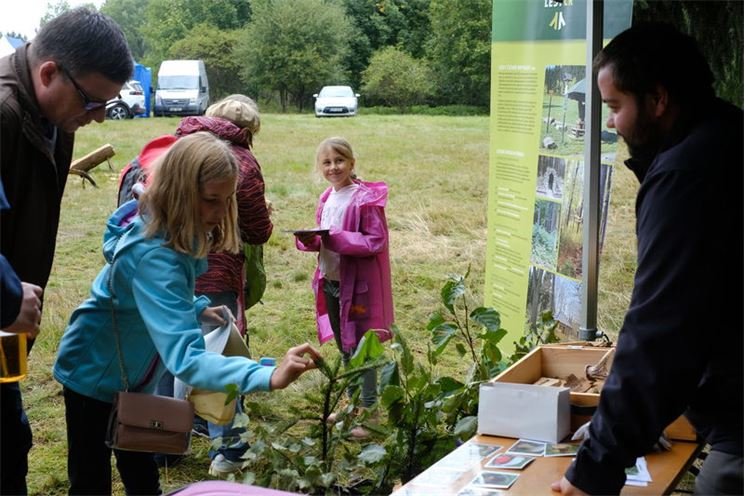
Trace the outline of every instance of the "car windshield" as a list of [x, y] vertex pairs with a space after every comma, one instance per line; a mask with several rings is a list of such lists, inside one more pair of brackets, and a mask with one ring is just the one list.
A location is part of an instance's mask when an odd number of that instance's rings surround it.
[[160, 76], [158, 79], [158, 89], [191, 89], [198, 88], [199, 80], [199, 76]]
[[349, 97], [354, 96], [351, 87], [341, 86], [343, 87], [323, 87], [319, 95], [319, 96], [324, 97]]

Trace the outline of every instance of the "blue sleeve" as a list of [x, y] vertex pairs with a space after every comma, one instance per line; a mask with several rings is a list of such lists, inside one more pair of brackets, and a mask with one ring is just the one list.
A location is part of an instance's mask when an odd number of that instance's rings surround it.
[[[0, 328], [5, 328], [15, 321], [20, 311], [22, 301], [23, 293], [21, 282], [16, 273], [6, 258], [0, 253]], [[1, 179], [0, 182], [0, 210], [5, 210], [10, 208], [6, 198]]]
[[21, 282], [10, 264], [4, 256], [0, 253], [0, 328], [5, 328], [15, 321], [19, 313], [21, 307], [23, 292]]
[[135, 301], [155, 347], [169, 372], [191, 386], [214, 391], [223, 391], [228, 384], [237, 384], [242, 394], [258, 390], [266, 391], [270, 389], [270, 379], [274, 368], [260, 366], [257, 362], [241, 357], [226, 357], [219, 354], [206, 351], [196, 311], [197, 306], [204, 308], [206, 298], [195, 302], [193, 293], [195, 273], [184, 258], [166, 247], [149, 251], [139, 262], [133, 278], [132, 288]]

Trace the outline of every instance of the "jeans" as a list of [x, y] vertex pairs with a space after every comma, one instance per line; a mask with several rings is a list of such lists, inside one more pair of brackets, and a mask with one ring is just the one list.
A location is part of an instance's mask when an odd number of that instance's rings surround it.
[[28, 470], [28, 453], [32, 445], [32, 435], [30, 426], [22, 404], [22, 397], [18, 382], [0, 384], [0, 495], [27, 495], [26, 477]]
[[[111, 449], [105, 443], [107, 427], [112, 405], [77, 393], [65, 387], [64, 392], [68, 448], [68, 475], [70, 483], [69, 495], [110, 495], [112, 487], [111, 476]], [[158, 468], [151, 453], [114, 450], [117, 469], [121, 477], [127, 495], [161, 495]]]
[[[340, 304], [339, 297], [340, 293], [338, 281], [333, 281], [324, 279], [323, 291], [324, 291], [329, 319], [337, 346], [342, 354], [342, 359], [345, 366], [347, 366], [351, 357], [351, 354], [343, 350], [341, 339], [340, 318]], [[361, 374], [362, 386], [360, 396], [361, 405], [366, 408], [371, 406], [377, 401], [377, 371], [374, 369], [369, 369]], [[350, 397], [353, 395], [357, 386], [352, 384], [347, 392]]]
[[695, 481], [695, 485], [694, 494], [704, 496], [718, 494], [743, 494], [743, 456], [730, 454], [719, 451], [711, 450], [708, 455]]

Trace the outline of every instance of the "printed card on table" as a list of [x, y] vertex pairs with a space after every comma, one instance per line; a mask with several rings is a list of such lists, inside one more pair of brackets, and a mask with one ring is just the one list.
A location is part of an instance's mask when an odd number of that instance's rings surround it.
[[518, 474], [507, 472], [499, 472], [483, 471], [478, 474], [470, 483], [471, 486], [482, 486], [491, 487], [499, 489], [507, 489], [518, 479]]
[[491, 455], [501, 449], [503, 446], [468, 442], [457, 448], [435, 463], [438, 467], [449, 468], [458, 468], [462, 469], [465, 466], [469, 466], [480, 465], [484, 458]]
[[545, 449], [544, 456], [548, 457], [557, 456], [575, 456], [578, 450], [580, 445], [572, 443], [556, 443], [558, 444], [547, 443]]
[[507, 453], [503, 453], [495, 456], [486, 463], [485, 468], [508, 469], [516, 469], [521, 470], [535, 459], [531, 457], [523, 455], [518, 455]]
[[439, 486], [448, 486], [466, 472], [462, 468], [459, 470], [436, 467], [434, 465], [422, 473], [416, 478], [416, 485]]
[[503, 496], [508, 493], [495, 489], [475, 486], [467, 486], [458, 493], [457, 496]]
[[520, 439], [511, 446], [507, 451], [507, 453], [531, 456], [543, 456], [547, 443], [529, 440]]

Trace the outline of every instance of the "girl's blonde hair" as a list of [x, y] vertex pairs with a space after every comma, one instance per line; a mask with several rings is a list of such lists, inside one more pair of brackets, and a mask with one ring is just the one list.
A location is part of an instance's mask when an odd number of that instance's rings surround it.
[[199, 217], [201, 190], [204, 184], [211, 181], [231, 179], [237, 182], [238, 166], [228, 144], [208, 132], [198, 132], [178, 139], [173, 145], [153, 166], [151, 182], [139, 200], [147, 224], [145, 235], [151, 237], [162, 233], [166, 240], [165, 245], [177, 251], [199, 258], [206, 257], [210, 250], [237, 253], [240, 247], [240, 238], [237, 226], [237, 210], [235, 192], [230, 201], [227, 215], [212, 233], [203, 232]]
[[[330, 149], [338, 153], [348, 161], [356, 166], [354, 153], [351, 145], [344, 137], [329, 137], [321, 142], [316, 149], [316, 169], [321, 173], [321, 165], [319, 160], [321, 153], [328, 149]], [[352, 175], [352, 179], [356, 179], [357, 175], [353, 171]]]

